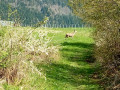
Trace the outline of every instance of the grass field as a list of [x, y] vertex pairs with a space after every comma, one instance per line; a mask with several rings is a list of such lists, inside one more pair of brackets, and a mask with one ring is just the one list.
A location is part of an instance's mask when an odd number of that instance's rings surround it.
[[55, 35], [52, 42], [55, 45], [60, 45], [60, 50], [61, 56], [60, 60], [55, 61], [48, 65], [49, 64], [41, 64], [36, 66], [40, 69], [42, 68], [43, 72], [46, 74], [47, 80], [43, 85], [42, 83], [43, 89], [44, 90], [80, 90], [98, 90], [99, 86], [96, 84], [95, 80], [94, 80], [90, 78], [91, 74], [93, 74], [96, 69], [93, 65], [86, 62], [86, 59], [90, 59], [92, 53], [94, 41], [93, 40], [91, 37], [91, 35], [92, 29], [88, 28], [81, 29], [79, 28], [76, 29], [77, 31], [76, 35], [72, 38], [65, 38], [65, 34], [69, 32], [73, 32], [74, 28], [60, 28], [56, 29], [53, 30], [57, 31], [61, 31], [59, 33], [55, 34]]
[[[96, 80], [92, 79], [91, 76], [97, 69], [97, 68], [94, 63], [89, 63], [85, 61], [94, 59], [92, 58], [91, 57], [93, 53], [93, 48], [94, 42], [91, 36], [91, 32], [94, 31], [90, 28], [76, 28], [77, 32], [75, 36], [72, 38], [65, 38], [65, 34], [69, 32], [73, 32], [74, 28], [47, 28], [49, 29], [44, 29], [48, 31], [48, 32], [52, 30], [58, 32], [56, 33], [49, 33], [49, 37], [53, 36], [54, 35], [53, 39], [51, 43], [52, 44], [56, 46], [57, 44], [60, 48], [60, 55], [59, 59], [52, 61], [49, 63], [42, 63], [36, 64], [36, 67], [46, 76], [46, 80], [42, 78], [41, 78], [37, 75], [33, 75], [34, 79], [31, 83], [30, 81], [30, 85], [35, 87], [34, 90], [100, 90], [99, 87], [99, 86], [96, 82]], [[14, 86], [4, 85], [4, 88], [6, 88], [6, 90], [19, 90], [18, 86]], [[30, 90], [28, 89], [26, 88], [26, 90]]]

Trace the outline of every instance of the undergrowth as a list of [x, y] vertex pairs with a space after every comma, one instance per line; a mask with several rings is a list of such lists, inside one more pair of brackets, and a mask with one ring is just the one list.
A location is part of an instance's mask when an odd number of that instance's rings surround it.
[[[46, 76], [39, 71], [34, 64], [35, 62], [39, 63], [44, 61], [49, 62], [55, 59], [53, 58], [58, 56], [58, 47], [56, 46], [51, 45], [50, 43], [52, 39], [52, 37], [48, 37], [48, 32], [44, 30], [38, 29], [34, 29], [29, 27], [23, 28], [25, 27], [1, 27], [0, 30], [0, 80], [1, 78], [0, 82], [2, 83], [1, 88], [3, 88], [2, 85], [4, 86], [5, 90], [15, 88], [15, 90], [18, 88], [18, 89], [22, 88], [24, 90], [34, 90], [35, 88], [35, 86], [31, 85], [32, 81], [36, 78], [33, 76], [39, 76], [39, 77], [44, 79], [44, 81], [46, 80]], [[18, 87], [13, 87], [16, 86]], [[7, 87], [6, 85], [7, 83]]]

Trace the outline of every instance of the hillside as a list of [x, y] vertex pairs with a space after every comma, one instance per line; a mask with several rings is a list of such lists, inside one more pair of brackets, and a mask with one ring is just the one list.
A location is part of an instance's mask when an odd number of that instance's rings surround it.
[[2, 20], [7, 20], [8, 18], [8, 5], [12, 5], [11, 6], [13, 10], [16, 9], [18, 10], [18, 13], [21, 21], [23, 25], [33, 25], [39, 21], [44, 20], [42, 19], [46, 16], [49, 17], [49, 22], [47, 23], [52, 25], [54, 24], [58, 25], [63, 24], [63, 25], [78, 24], [82, 24], [82, 23], [81, 19], [80, 19], [72, 14], [72, 11], [68, 5], [68, 0], [0, 0], [0, 15]]

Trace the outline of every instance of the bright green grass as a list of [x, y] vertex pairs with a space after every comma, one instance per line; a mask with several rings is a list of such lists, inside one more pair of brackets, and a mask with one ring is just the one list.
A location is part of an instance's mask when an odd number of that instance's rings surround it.
[[[98, 84], [96, 84], [95, 80], [91, 79], [90, 76], [96, 71], [96, 67], [91, 64], [87, 63], [85, 60], [90, 58], [87, 57], [90, 57], [92, 53], [94, 41], [93, 40], [90, 36], [92, 29], [88, 28], [81, 29], [79, 28], [76, 29], [77, 31], [76, 35], [72, 38], [65, 38], [65, 34], [68, 32], [73, 32], [74, 28], [58, 28], [53, 30], [58, 31], [62, 31], [59, 33], [55, 34], [55, 35], [52, 42], [55, 45], [60, 45], [61, 48], [60, 49], [61, 56], [60, 60], [55, 61], [50, 64], [41, 64], [37, 65], [38, 69], [41, 69], [42, 67], [42, 71], [46, 74], [47, 79], [46, 82], [43, 83], [41, 82], [43, 90], [100, 90]], [[52, 36], [52, 34], [48, 34], [51, 36]]]
[[[39, 70], [41, 70], [41, 72], [45, 74], [47, 80], [46, 81], [39, 76], [35, 75], [33, 76], [34, 78], [32, 82], [30, 82], [30, 86], [36, 87], [33, 89], [35, 90], [100, 90], [99, 86], [94, 79], [90, 78], [91, 76], [97, 69], [94, 65], [94, 64], [87, 63], [85, 60], [87, 59], [91, 59], [92, 58], [88, 58], [92, 55], [93, 51], [92, 53], [94, 43], [93, 39], [91, 37], [91, 32], [94, 31], [90, 28], [78, 28], [76, 29], [77, 31], [76, 35], [72, 38], [65, 38], [65, 34], [71, 32], [73, 32], [74, 28], [49, 28], [44, 30], [48, 30], [61, 31], [58, 33], [56, 33], [53, 39], [51, 44], [60, 46], [60, 56], [61, 54], [60, 60], [58, 60], [54, 61], [49, 64], [38, 64], [36, 65]], [[4, 86], [6, 89], [7, 90], [19, 90], [18, 87], [4, 85]], [[51, 33], [49, 33], [50, 38], [52, 36], [54, 35]]]

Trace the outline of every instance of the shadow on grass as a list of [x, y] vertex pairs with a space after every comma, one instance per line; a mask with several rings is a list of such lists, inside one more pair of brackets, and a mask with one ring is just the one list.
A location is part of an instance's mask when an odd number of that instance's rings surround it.
[[41, 67], [45, 70], [46, 76], [48, 78], [54, 79], [56, 81], [60, 81], [62, 84], [62, 82], [71, 84], [73, 86], [88, 85], [94, 85], [94, 83], [89, 79], [91, 78], [89, 78], [91, 74], [95, 71], [95, 68], [91, 68], [85, 67], [87, 68], [83, 67], [81, 68], [70, 66], [71, 65], [62, 64], [58, 64], [54, 63], [50, 65], [48, 66], [49, 65], [44, 65], [40, 64], [42, 65], [37, 65], [38, 68], [42, 68]]
[[82, 48], [80, 47], [85, 48], [89, 48], [87, 49], [91, 48], [90, 49], [92, 48], [94, 44], [85, 43], [77, 42], [71, 42], [73, 43], [69, 42], [65, 42], [61, 44], [63, 45], [61, 46], [73, 46], [78, 47]]
[[94, 62], [95, 60], [93, 56], [94, 55], [93, 50], [94, 44], [84, 43], [77, 42], [73, 43], [64, 42], [63, 44], [62, 42], [62, 46], [66, 46], [61, 49], [62, 55], [64, 57], [68, 59], [69, 61], [74, 62], [78, 62], [79, 64], [80, 61], [85, 62], [88, 60], [90, 62]]
[[72, 63], [77, 63], [76, 67], [75, 65], [73, 66], [69, 64], [64, 62], [64, 61], [63, 59], [62, 63], [54, 63], [47, 65], [49, 64], [41, 64], [37, 65], [38, 69], [43, 68], [46, 74], [46, 77], [49, 78], [54, 79], [56, 81], [60, 81], [62, 84], [62, 82], [71, 84], [71, 85], [76, 87], [77, 86], [84, 85], [88, 86], [89, 85], [95, 85], [95, 82], [90, 79], [90, 77], [96, 70], [97, 69], [93, 67], [89, 67], [91, 66], [84, 60], [88, 59], [92, 59], [91, 56], [92, 58], [93, 50], [93, 46], [94, 46], [93, 44], [83, 43], [71, 43], [65, 42], [61, 44], [63, 48], [60, 50], [63, 57], [67, 62], [71, 63], [74, 62]]

